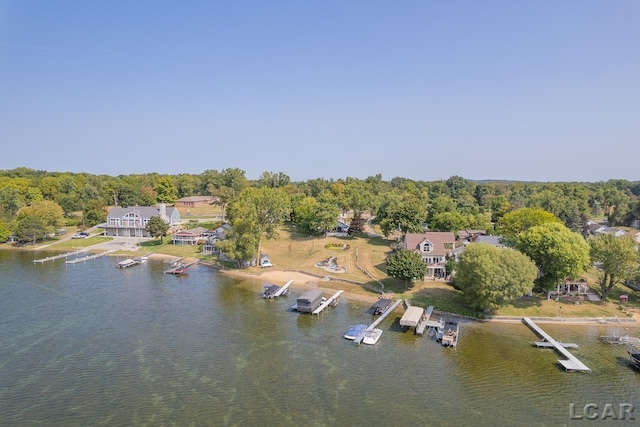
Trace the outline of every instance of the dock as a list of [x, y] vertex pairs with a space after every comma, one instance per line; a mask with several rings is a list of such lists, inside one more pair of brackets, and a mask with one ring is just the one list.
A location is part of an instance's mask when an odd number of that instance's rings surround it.
[[291, 284], [295, 281], [293, 280], [294, 279], [290, 280], [273, 294], [274, 297], [278, 297], [284, 294], [286, 294], [286, 292]]
[[528, 327], [552, 346], [560, 354], [567, 358], [567, 360], [558, 359], [558, 362], [564, 367], [566, 371], [589, 371], [591, 370], [565, 348], [562, 343], [559, 342], [554, 339], [537, 325], [528, 317], [525, 317], [521, 319]]
[[80, 258], [65, 261], [66, 264], [74, 264], [98, 258], [117, 251], [118, 250], [108, 250], [106, 251], [90, 255]]
[[415, 333], [419, 335], [423, 335], [425, 330], [429, 323], [430, 319], [430, 317], [434, 309], [434, 306], [428, 306], [422, 318], [416, 327], [415, 332]]
[[130, 259], [126, 259], [118, 263], [117, 266], [119, 268], [126, 268], [130, 267], [134, 265], [141, 264], [142, 262], [142, 260], [134, 259], [128, 258]]
[[339, 290], [333, 295], [325, 301], [316, 309], [311, 313], [316, 315], [321, 313], [325, 308], [332, 304], [336, 305], [337, 303], [337, 298], [344, 292], [343, 290]]
[[355, 344], [360, 344], [364, 338], [367, 331], [371, 331], [380, 323], [399, 305], [404, 301], [402, 299], [398, 299], [383, 313], [369, 326], [362, 333], [358, 335], [354, 341]]
[[187, 274], [187, 269], [192, 265], [196, 264], [196, 262], [191, 262], [193, 263], [185, 264], [180, 264], [174, 267], [164, 271], [165, 274], [182, 275]]
[[39, 259], [34, 259], [33, 262], [35, 263], [39, 263], [44, 264], [45, 262], [52, 261], [63, 258], [66, 258], [70, 256], [76, 256], [89, 250], [86, 248], [74, 252], [70, 252], [53, 256], [51, 256]]

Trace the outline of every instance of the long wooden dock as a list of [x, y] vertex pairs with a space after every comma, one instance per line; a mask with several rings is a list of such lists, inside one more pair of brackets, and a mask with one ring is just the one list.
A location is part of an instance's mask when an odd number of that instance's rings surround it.
[[395, 308], [403, 302], [403, 299], [398, 299], [383, 313], [370, 325], [360, 334], [356, 338], [354, 341], [355, 344], [360, 344], [364, 338], [367, 331], [371, 331], [386, 318], [386, 316], [392, 312]]
[[117, 250], [113, 249], [115, 250], [109, 250], [102, 252], [86, 256], [87, 257], [77, 258], [72, 260], [68, 260], [64, 262], [67, 264], [74, 264], [94, 259], [101, 257], [110, 253], [116, 252]]
[[273, 294], [274, 297], [278, 297], [282, 295], [294, 281], [293, 279], [291, 280], [290, 280]]
[[337, 298], [345, 291], [343, 290], [339, 290], [332, 296], [322, 303], [317, 309], [312, 312], [312, 314], [316, 314], [316, 315], [320, 313], [327, 307], [335, 301], [337, 304]]
[[70, 252], [53, 256], [51, 256], [39, 259], [34, 259], [33, 262], [36, 263], [40, 263], [42, 264], [49, 261], [52, 261], [63, 258], [66, 258], [70, 256], [76, 256], [89, 250], [86, 248], [74, 252]]
[[558, 359], [558, 362], [568, 371], [590, 371], [590, 369], [572, 354], [560, 343], [554, 339], [537, 325], [528, 317], [525, 317], [521, 319], [526, 325], [538, 335], [552, 345], [557, 352], [567, 358], [567, 360]]

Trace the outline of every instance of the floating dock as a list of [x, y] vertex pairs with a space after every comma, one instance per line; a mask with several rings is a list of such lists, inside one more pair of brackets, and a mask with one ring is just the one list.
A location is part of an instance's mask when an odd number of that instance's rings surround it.
[[77, 258], [72, 260], [68, 260], [64, 262], [67, 264], [74, 264], [98, 258], [117, 251], [118, 250], [108, 250], [106, 251], [86, 256], [87, 257]]
[[58, 260], [56, 259], [66, 258], [70, 256], [76, 256], [88, 251], [88, 247], [74, 252], [71, 252], [57, 255], [39, 259], [34, 259], [33, 262], [35, 263], [39, 263], [43, 264], [44, 262]]
[[358, 335], [354, 341], [355, 344], [360, 344], [364, 338], [367, 331], [371, 331], [380, 323], [399, 305], [402, 303], [403, 299], [398, 299], [383, 313], [369, 326], [362, 333]]
[[330, 305], [337, 305], [337, 298], [344, 292], [343, 290], [339, 290], [332, 296], [325, 301], [316, 309], [311, 313], [314, 314], [320, 314], [324, 309]]
[[529, 318], [525, 317], [521, 319], [529, 328], [546, 341], [560, 354], [567, 358], [567, 360], [558, 359], [558, 362], [564, 367], [566, 371], [590, 371], [590, 369], [566, 349], [563, 344], [557, 341], [544, 331]]

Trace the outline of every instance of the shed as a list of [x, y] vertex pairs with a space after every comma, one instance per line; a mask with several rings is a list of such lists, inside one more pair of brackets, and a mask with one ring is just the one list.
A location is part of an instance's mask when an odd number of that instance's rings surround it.
[[401, 326], [415, 327], [419, 323], [422, 318], [424, 311], [423, 307], [411, 306], [407, 308], [407, 309], [402, 317], [399, 322]]

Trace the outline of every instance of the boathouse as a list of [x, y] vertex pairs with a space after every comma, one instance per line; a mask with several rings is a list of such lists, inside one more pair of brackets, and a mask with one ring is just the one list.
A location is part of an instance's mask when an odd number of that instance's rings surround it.
[[304, 312], [312, 312], [321, 305], [323, 297], [322, 296], [322, 291], [318, 289], [311, 289], [306, 292], [301, 296], [297, 300], [297, 311]]
[[380, 298], [379, 300], [375, 302], [371, 308], [372, 311], [374, 315], [378, 315], [383, 313], [389, 308], [392, 303], [392, 299], [388, 299]]

